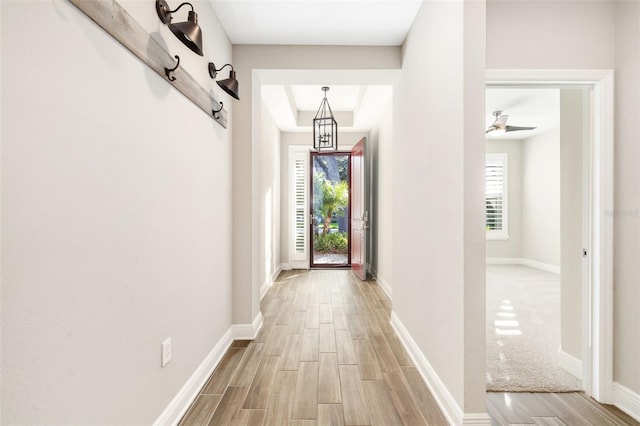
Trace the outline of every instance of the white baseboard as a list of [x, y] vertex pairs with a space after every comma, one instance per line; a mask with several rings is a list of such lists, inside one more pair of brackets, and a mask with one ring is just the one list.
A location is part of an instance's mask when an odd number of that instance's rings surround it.
[[583, 370], [582, 372], [583, 365], [581, 360], [569, 354], [562, 350], [560, 350], [558, 354], [558, 366], [573, 376], [582, 381], [583, 374]]
[[279, 265], [274, 271], [271, 276], [267, 278], [267, 280], [263, 284], [260, 289], [260, 300], [262, 300], [275, 281], [282, 270], [282, 265]]
[[262, 327], [263, 323], [263, 319], [262, 312], [258, 312], [258, 314], [254, 320], [252, 324], [235, 324], [231, 326], [232, 335], [234, 340], [253, 340]]
[[392, 310], [391, 317], [391, 324], [397, 333], [404, 346], [417, 368], [447, 420], [450, 425], [491, 425], [490, 418], [486, 412], [482, 413], [465, 413], [456, 401], [420, 349], [415, 341], [395, 313]]
[[536, 261], [529, 259], [522, 259], [524, 265], [534, 268], [550, 272], [557, 274], [560, 274], [561, 270], [560, 271], [560, 266], [548, 264]]
[[491, 425], [491, 419], [485, 411], [484, 413], [464, 413], [463, 418], [461, 424], [464, 425]]
[[639, 394], [616, 382], [613, 382], [613, 387], [614, 405], [636, 420], [640, 422], [640, 394]]
[[230, 346], [233, 340], [232, 328], [230, 328], [215, 346], [177, 394], [154, 423], [157, 426], [175, 425], [179, 422], [195, 399], [202, 388]]
[[377, 277], [376, 275], [376, 280], [381, 288], [388, 297], [392, 300], [392, 292], [393, 292], [392, 288], [383, 277], [378, 275]]
[[289, 263], [285, 263], [281, 264], [281, 269], [284, 270], [289, 270], [300, 269], [305, 270], [309, 269], [309, 264], [307, 260], [303, 261], [290, 261]]
[[263, 325], [263, 317], [261, 312], [259, 312], [252, 324], [248, 324], [232, 325], [211, 351], [154, 423], [154, 425], [160, 426], [175, 425], [179, 422], [195, 399], [202, 388], [234, 340], [253, 340]]
[[487, 257], [486, 260], [486, 264], [522, 264], [522, 259], [520, 258], [491, 258]]
[[262, 300], [268, 291], [271, 287], [272, 283], [270, 280], [266, 282], [260, 287], [260, 300]]
[[510, 264], [523, 265], [553, 273], [560, 274], [561, 271], [560, 266], [548, 264], [530, 259], [524, 258], [486, 258], [486, 264]]
[[273, 283], [271, 282], [266, 282], [260, 286], [260, 300], [264, 299], [265, 293], [266, 295]]

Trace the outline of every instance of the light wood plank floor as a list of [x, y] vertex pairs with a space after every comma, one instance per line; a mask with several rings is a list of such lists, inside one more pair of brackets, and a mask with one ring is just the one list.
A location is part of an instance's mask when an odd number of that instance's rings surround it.
[[614, 406], [600, 404], [591, 398], [580, 392], [560, 393], [488, 393], [487, 394], [487, 405], [488, 411], [492, 418], [492, 425], [575, 425], [586, 426], [590, 425], [597, 426], [611, 425], [620, 426], [634, 426], [640, 424]]
[[272, 425], [276, 426], [347, 425], [443, 425], [448, 424], [389, 323], [391, 302], [374, 281], [361, 282], [349, 270], [314, 270], [310, 271], [286, 271], [280, 275], [261, 303], [265, 324], [255, 340], [234, 342], [181, 422], [182, 425]]
[[[261, 306], [264, 317], [264, 326], [254, 341], [234, 341], [180, 424], [185, 425], [286, 426], [341, 425], [447, 425], [446, 421], [421, 377], [389, 324], [391, 302], [374, 281], [361, 282], [348, 270], [284, 271], [263, 299]], [[601, 405], [579, 393], [552, 394], [508, 393], [487, 393], [487, 409], [494, 425], [640, 425], [615, 407]]]

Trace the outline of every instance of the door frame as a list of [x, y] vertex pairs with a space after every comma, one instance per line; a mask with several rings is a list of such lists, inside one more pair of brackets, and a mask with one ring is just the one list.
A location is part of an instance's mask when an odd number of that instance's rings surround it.
[[309, 257], [309, 268], [351, 268], [351, 238], [352, 234], [351, 229], [352, 215], [351, 217], [352, 204], [351, 167], [351, 151], [319, 151], [309, 150], [308, 176], [309, 182], [308, 215], [313, 216], [313, 189], [314, 167], [313, 161], [315, 156], [348, 156], [347, 163], [349, 167], [348, 180], [348, 188], [349, 200], [347, 212], [348, 243], [347, 264], [314, 264], [314, 254], [313, 242], [314, 234], [313, 221], [309, 219], [309, 237], [308, 241]]
[[614, 160], [613, 156], [614, 138], [614, 74], [612, 70], [514, 70], [488, 69], [486, 75], [486, 87], [505, 86], [531, 87], [555, 87], [583, 85], [592, 87], [590, 137], [586, 144], [589, 149], [585, 155], [591, 163], [585, 174], [583, 193], [590, 202], [583, 206], [583, 217], [587, 219], [583, 231], [583, 239], [588, 255], [583, 260], [582, 310], [582, 383], [585, 393], [602, 403], [613, 404], [613, 218]]
[[[367, 276], [368, 270], [367, 263], [369, 259], [368, 255], [369, 245], [368, 231], [369, 213], [370, 207], [368, 193], [368, 185], [367, 146], [367, 137], [363, 137], [351, 148], [350, 155], [350, 213], [351, 217], [350, 230], [350, 260], [352, 272], [361, 280], [365, 281]], [[359, 173], [354, 173], [354, 166], [358, 164]], [[354, 247], [353, 242], [357, 238], [360, 243]], [[354, 198], [354, 189], [358, 196]], [[356, 262], [354, 265], [354, 255], [356, 255]], [[360, 217], [354, 214], [361, 213]], [[356, 235], [360, 235], [359, 239]], [[358, 246], [360, 251], [357, 251]]]

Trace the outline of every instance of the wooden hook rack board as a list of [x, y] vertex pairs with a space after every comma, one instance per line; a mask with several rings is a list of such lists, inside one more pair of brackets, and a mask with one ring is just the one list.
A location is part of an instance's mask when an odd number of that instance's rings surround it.
[[[116, 0], [68, 0], [153, 70], [161, 76], [168, 83], [172, 85], [223, 127], [227, 128], [227, 113], [216, 100], [212, 98], [206, 90], [188, 73], [182, 67], [178, 67], [172, 74], [176, 79], [172, 81], [168, 80], [165, 74], [165, 68], [173, 68], [176, 63], [176, 59], [162, 48], [160, 44], [149, 35], [128, 13]], [[215, 116], [211, 111], [216, 110]], [[154, 11], [151, 4], [150, 11]]]

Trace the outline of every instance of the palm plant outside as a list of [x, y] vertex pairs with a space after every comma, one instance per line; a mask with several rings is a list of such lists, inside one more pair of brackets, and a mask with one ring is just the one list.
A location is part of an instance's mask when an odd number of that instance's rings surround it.
[[314, 175], [314, 216], [323, 218], [323, 234], [327, 234], [330, 232], [333, 215], [340, 216], [344, 214], [348, 204], [349, 189], [346, 181], [331, 182], [322, 171]]

